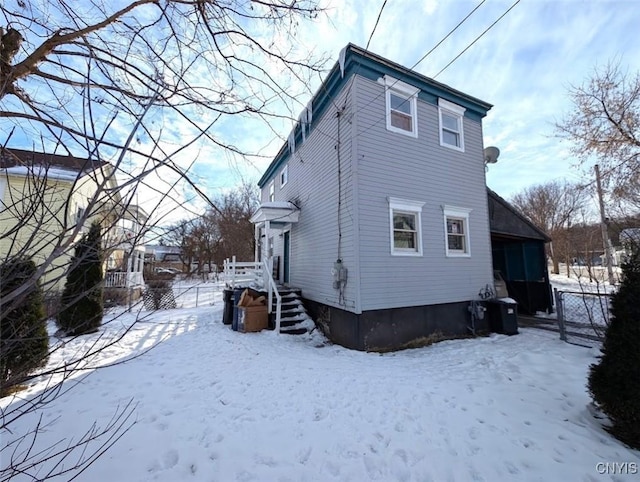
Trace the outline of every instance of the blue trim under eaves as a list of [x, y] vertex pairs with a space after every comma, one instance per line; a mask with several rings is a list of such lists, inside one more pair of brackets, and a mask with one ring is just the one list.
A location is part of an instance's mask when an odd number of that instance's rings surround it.
[[420, 89], [417, 97], [421, 100], [436, 106], [438, 105], [438, 98], [442, 98], [465, 108], [465, 117], [478, 121], [485, 117], [491, 105], [455, 90], [445, 85], [434, 81], [417, 73], [410, 73], [398, 71], [386, 66], [378, 64], [370, 59], [363, 59], [360, 63], [360, 67], [357, 73], [361, 76], [373, 81], [376, 81], [383, 76], [387, 75]]
[[[485, 116], [492, 105], [420, 74], [389, 60], [372, 53], [352, 44], [348, 44], [346, 48], [344, 67], [344, 77], [340, 71], [340, 65], [336, 63], [321, 86], [313, 97], [311, 102], [313, 114], [308, 137], [327, 109], [337, 97], [342, 88], [348, 83], [353, 75], [357, 74], [374, 81], [385, 75], [388, 75], [420, 89], [418, 98], [433, 105], [438, 105], [438, 98], [442, 98], [465, 108], [465, 117], [478, 122]], [[288, 142], [285, 142], [257, 184], [261, 189], [274, 177], [278, 171], [289, 159], [291, 155], [289, 151]], [[302, 135], [301, 126], [297, 122], [294, 134], [296, 149], [302, 144]]]

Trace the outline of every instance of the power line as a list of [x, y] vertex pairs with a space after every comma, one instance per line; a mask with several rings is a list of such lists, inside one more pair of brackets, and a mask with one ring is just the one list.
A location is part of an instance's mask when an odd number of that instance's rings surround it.
[[371, 33], [369, 37], [369, 39], [366, 45], [365, 50], [368, 50], [369, 48], [370, 43], [374, 34], [379, 22], [383, 11], [386, 5], [387, 1], [388, 0], [384, 0], [384, 1], [379, 11], [375, 24]]
[[472, 11], [468, 14], [444, 37], [430, 50], [413, 65], [410, 70], [412, 70], [418, 65], [429, 55], [435, 50], [448, 38], [481, 6], [485, 3], [486, 0], [482, 0], [476, 7], [472, 9]]
[[495, 21], [477, 37], [464, 49], [452, 60], [442, 69], [435, 75], [433, 77], [434, 80], [437, 77], [445, 70], [451, 65], [482, 37], [513, 9], [521, 0], [516, 0], [512, 6], [508, 9]]

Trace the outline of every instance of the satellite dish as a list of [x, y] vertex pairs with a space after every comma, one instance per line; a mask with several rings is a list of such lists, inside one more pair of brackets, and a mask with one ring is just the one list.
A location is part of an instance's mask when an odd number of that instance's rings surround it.
[[500, 150], [497, 147], [491, 146], [484, 148], [484, 158], [485, 164], [492, 164], [496, 163], [500, 154]]

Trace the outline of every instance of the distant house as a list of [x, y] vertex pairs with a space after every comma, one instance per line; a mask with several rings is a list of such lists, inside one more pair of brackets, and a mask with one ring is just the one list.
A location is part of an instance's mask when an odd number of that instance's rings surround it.
[[158, 263], [173, 263], [182, 262], [182, 249], [178, 246], [169, 246], [148, 244], [146, 247], [146, 256], [148, 260]]
[[60, 291], [63, 287], [74, 246], [93, 220], [98, 220], [103, 226], [103, 244], [106, 250], [105, 270], [109, 273], [105, 279], [106, 286], [133, 288], [141, 286], [144, 251], [141, 228], [146, 220], [146, 216], [140, 208], [131, 205], [125, 206], [120, 196], [112, 165], [103, 161], [17, 149], [4, 148], [0, 152], [0, 262], [12, 256], [29, 255], [44, 271], [41, 280], [45, 288], [50, 291]]

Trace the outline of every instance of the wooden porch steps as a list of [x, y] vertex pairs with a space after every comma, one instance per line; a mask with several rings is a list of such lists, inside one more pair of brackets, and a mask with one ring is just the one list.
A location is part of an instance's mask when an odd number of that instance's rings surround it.
[[[280, 331], [282, 334], [299, 335], [310, 332], [315, 326], [312, 320], [307, 313], [301, 298], [301, 290], [297, 288], [278, 286], [278, 291], [282, 297], [281, 310], [281, 327]], [[275, 312], [275, 298], [274, 300], [273, 314]], [[271, 322], [275, 325], [275, 319]]]

